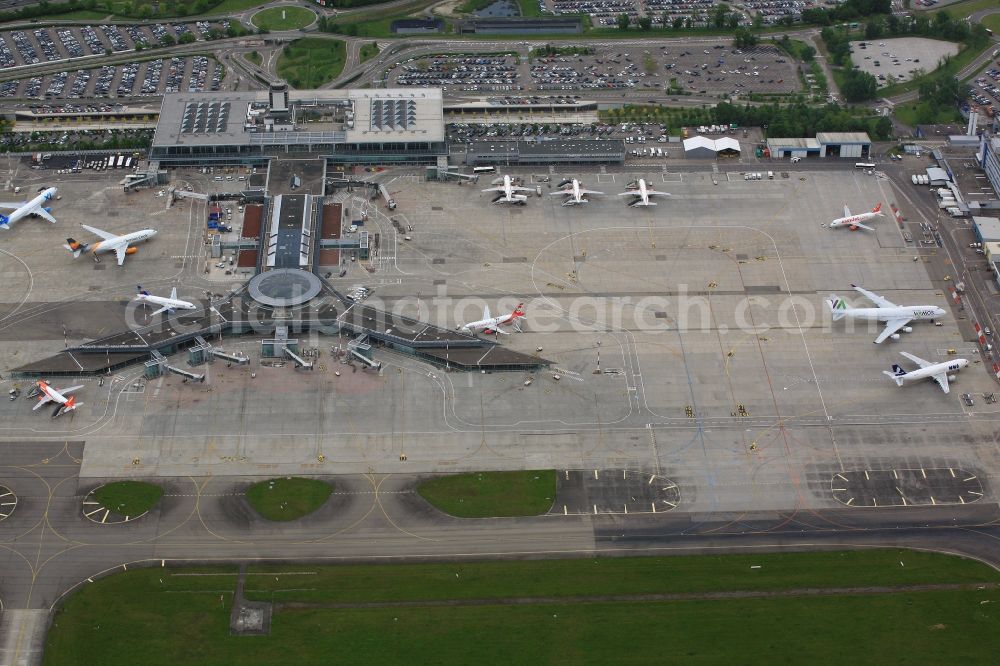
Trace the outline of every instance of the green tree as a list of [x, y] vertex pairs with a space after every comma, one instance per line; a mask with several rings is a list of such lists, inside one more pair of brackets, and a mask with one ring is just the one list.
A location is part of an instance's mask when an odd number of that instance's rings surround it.
[[848, 70], [845, 74], [845, 80], [841, 87], [841, 91], [846, 101], [853, 103], [866, 101], [875, 98], [876, 94], [877, 84], [875, 77], [870, 74], [856, 70]]
[[715, 7], [713, 11], [712, 21], [716, 29], [720, 29], [724, 27], [729, 13], [729, 7], [726, 3], [721, 3]]
[[183, 44], [188, 44], [192, 43], [196, 41], [195, 35], [190, 32], [186, 32], [181, 35], [178, 39], [178, 43]]
[[638, 25], [641, 30], [646, 31], [650, 30], [652, 26], [652, 18], [647, 15], [639, 18], [638, 21]]
[[734, 45], [738, 48], [749, 48], [755, 46], [757, 43], [757, 37], [748, 29], [744, 27], [739, 27], [734, 33]]
[[176, 44], [176, 39], [169, 33], [162, 36], [159, 41], [161, 46], [167, 47], [172, 46]]
[[679, 30], [683, 28], [685, 23], [684, 17], [679, 16], [673, 19], [672, 26], [674, 30]]
[[631, 21], [628, 14], [623, 13], [618, 15], [616, 22], [617, 22], [617, 27], [621, 30], [628, 30]]

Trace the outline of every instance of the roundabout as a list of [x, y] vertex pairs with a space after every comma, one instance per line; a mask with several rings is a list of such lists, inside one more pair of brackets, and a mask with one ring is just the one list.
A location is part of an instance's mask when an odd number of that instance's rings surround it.
[[276, 31], [300, 29], [312, 25], [316, 20], [316, 14], [310, 9], [293, 5], [269, 8], [255, 13], [251, 18], [252, 24], [257, 28]]

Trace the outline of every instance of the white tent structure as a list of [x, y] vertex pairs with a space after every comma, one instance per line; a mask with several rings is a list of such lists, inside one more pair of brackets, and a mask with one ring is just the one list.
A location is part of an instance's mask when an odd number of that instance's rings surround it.
[[740, 153], [741, 151], [739, 142], [734, 138], [730, 137], [722, 137], [714, 140], [703, 136], [696, 136], [684, 140], [683, 144], [685, 157], [707, 159], [714, 158], [721, 154], [731, 155]]

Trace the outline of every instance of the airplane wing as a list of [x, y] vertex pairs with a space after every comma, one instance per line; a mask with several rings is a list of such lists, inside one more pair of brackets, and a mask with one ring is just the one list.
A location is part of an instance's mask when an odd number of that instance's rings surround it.
[[177, 288], [173, 286], [171, 293], [170, 298], [176, 300], [177, 298]]
[[170, 306], [163, 306], [157, 310], [153, 312], [152, 312], [150, 316], [154, 316], [167, 311], [170, 310]]
[[880, 344], [897, 332], [912, 320], [909, 318], [899, 318], [899, 319], [888, 320], [885, 327], [878, 336], [874, 342], [876, 344]]
[[641, 196], [640, 192], [637, 188], [636, 190], [632, 190], [621, 193], [618, 193], [618, 196]]
[[947, 394], [950, 392], [949, 383], [947, 372], [943, 372], [932, 376], [932, 377], [939, 385], [944, 393]]
[[44, 405], [52, 402], [52, 398], [47, 395], [48, 394], [43, 394], [36, 404], [32, 409], [34, 411], [38, 409]]
[[898, 306], [887, 299], [856, 285], [852, 284], [852, 288], [863, 295], [880, 308], [893, 308]]
[[115, 251], [117, 258], [118, 265], [122, 265], [125, 259], [128, 247], [128, 244], [123, 244], [115, 247]]
[[922, 368], [924, 368], [933, 364], [927, 361], [909, 353], [905, 352], [900, 352], [902, 356], [904, 356], [918, 365]]
[[647, 195], [652, 196], [652, 195], [667, 196], [671, 196], [671, 194], [670, 193], [655, 191], [657, 190], [647, 189]]
[[874, 232], [875, 230], [873, 227], [860, 223], [855, 222], [853, 225], [855, 227], [864, 229], [870, 231]]
[[605, 193], [603, 192], [590, 190], [581, 188], [580, 192], [582, 196], [583, 195], [590, 194], [598, 195], [602, 195]]
[[511, 186], [511, 191], [514, 192], [520, 191], [527, 192], [531, 192], [535, 190], [532, 188], [517, 186]]
[[27, 204], [29, 202], [0, 202], [0, 208], [5, 208], [16, 209], [21, 207]]
[[115, 235], [98, 229], [87, 225], [80, 225], [85, 229], [90, 232], [100, 237], [104, 240], [108, 240], [116, 237]]
[[487, 188], [480, 191], [484, 192], [503, 192], [504, 188], [501, 186], [497, 187]]
[[567, 189], [562, 189], [549, 193], [550, 196], [556, 196], [561, 195], [568, 196], [574, 194], [572, 189], [565, 190]]
[[845, 203], [844, 208], [844, 217], [849, 217], [851, 216], [851, 212], [850, 212], [848, 207]]
[[36, 214], [52, 223], [56, 223], [56, 219], [47, 211], [43, 207], [39, 206], [33, 212]]

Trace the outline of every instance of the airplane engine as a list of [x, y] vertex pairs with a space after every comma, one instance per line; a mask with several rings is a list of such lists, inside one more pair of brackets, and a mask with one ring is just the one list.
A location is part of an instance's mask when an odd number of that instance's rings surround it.
[[948, 377], [949, 381], [954, 381], [956, 380], [956, 376], [954, 375], [949, 375]]
[[136, 247], [130, 247], [126, 249], [125, 254], [127, 255], [131, 255], [135, 254], [138, 250], [138, 248]]
[[906, 333], [912, 333], [912, 327], [908, 326], [904, 327], [903, 327], [902, 331]]
[[892, 340], [898, 340], [900, 339], [900, 335], [899, 333], [895, 333], [890, 336]]

